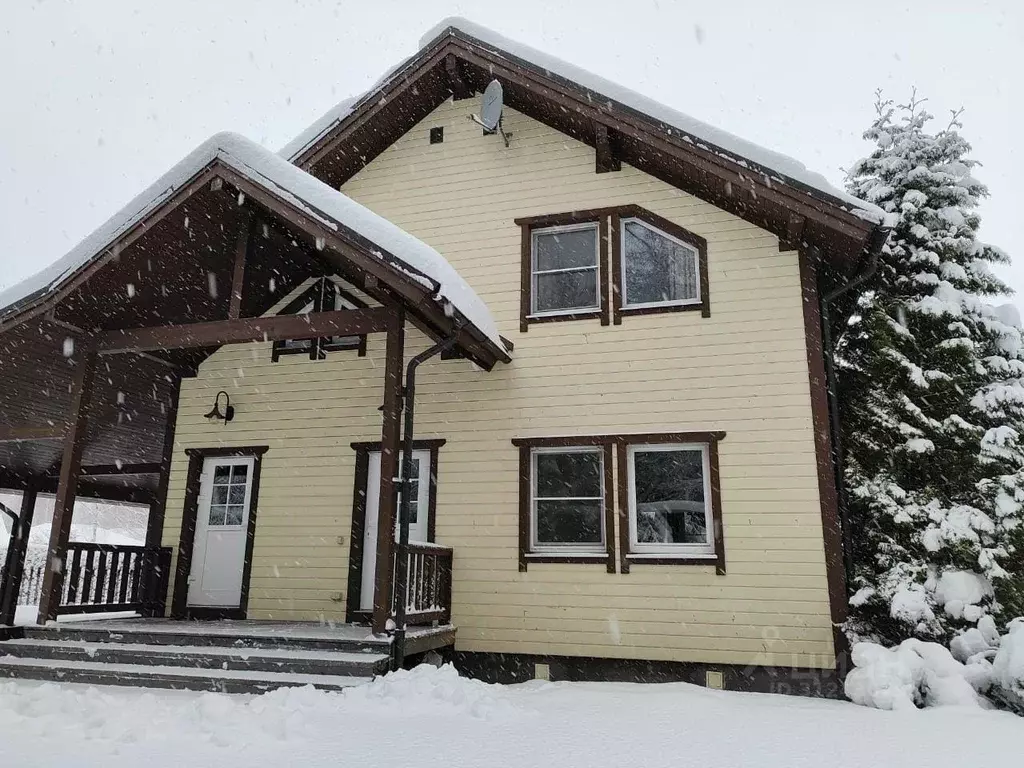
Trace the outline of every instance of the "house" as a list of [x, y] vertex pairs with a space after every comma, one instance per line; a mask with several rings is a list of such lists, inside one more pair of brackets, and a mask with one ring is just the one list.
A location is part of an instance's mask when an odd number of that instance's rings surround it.
[[[856, 285], [887, 235], [882, 211], [842, 193], [799, 164], [464, 20], [450, 18], [426, 35], [420, 49], [360, 97], [341, 103], [277, 155], [237, 135], [219, 134], [202, 145], [58, 263], [0, 297], [0, 487], [25, 489], [24, 515], [38, 492], [57, 495], [39, 622], [76, 610], [137, 609], [150, 617], [366, 624], [400, 659], [437, 646], [465, 672], [487, 679], [681, 679], [733, 688], [835, 691], [847, 597], [823, 344], [824, 300]], [[146, 546], [133, 553], [87, 551], [68, 539], [75, 497], [139, 500], [151, 506]], [[496, 80], [505, 106], [500, 125], [481, 111], [481, 94]], [[408, 525], [396, 527], [402, 486], [406, 488]]]

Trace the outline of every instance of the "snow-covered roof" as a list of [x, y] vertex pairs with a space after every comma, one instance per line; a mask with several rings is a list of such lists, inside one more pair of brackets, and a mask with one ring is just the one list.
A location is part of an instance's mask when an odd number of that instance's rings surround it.
[[348, 230], [370, 242], [376, 255], [391, 266], [436, 290], [435, 300], [448, 302], [501, 350], [505, 349], [492, 316], [486, 305], [444, 257], [430, 246], [274, 153], [238, 134], [220, 133], [208, 139], [58, 261], [26, 280], [0, 293], [0, 316], [8, 314], [25, 301], [55, 291], [67, 279], [113, 244], [117, 239], [178, 191], [207, 166], [216, 160], [253, 182], [271, 191], [326, 227], [336, 231]]
[[[736, 136], [542, 51], [510, 39], [487, 28], [460, 17], [449, 17], [436, 24], [419, 40], [420, 51], [430, 46], [443, 36], [460, 34], [478, 41], [497, 55], [506, 54], [532, 67], [591, 91], [602, 101], [610, 101], [677, 130], [684, 140], [738, 164], [774, 177], [783, 183], [792, 182], [836, 199], [856, 215], [872, 223], [881, 224], [887, 221], [885, 212], [877, 206], [852, 196], [829, 183], [825, 177], [810, 170], [799, 161]], [[380, 91], [415, 59], [414, 54], [390, 70], [367, 91], [357, 97], [349, 98], [335, 106], [279, 151], [282, 156], [292, 161], [325, 136], [359, 106]]]

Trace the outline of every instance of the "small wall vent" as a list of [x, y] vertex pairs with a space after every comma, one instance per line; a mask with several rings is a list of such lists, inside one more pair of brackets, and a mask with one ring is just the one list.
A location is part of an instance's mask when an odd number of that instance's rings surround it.
[[436, 144], [443, 143], [444, 139], [444, 127], [434, 127], [430, 129], [429, 136], [429, 144]]

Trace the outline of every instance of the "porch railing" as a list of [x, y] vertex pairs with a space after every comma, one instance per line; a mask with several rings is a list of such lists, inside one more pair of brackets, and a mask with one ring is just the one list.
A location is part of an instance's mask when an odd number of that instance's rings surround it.
[[408, 577], [406, 593], [406, 624], [411, 625], [430, 624], [434, 622], [446, 623], [450, 621], [451, 611], [453, 549], [448, 547], [428, 543], [410, 542], [407, 549], [408, 567]]
[[71, 542], [68, 547], [65, 563], [65, 577], [59, 614], [118, 612], [138, 612], [144, 616], [162, 615], [167, 591], [171, 558], [171, 548], [151, 548], [140, 546], [112, 545]]

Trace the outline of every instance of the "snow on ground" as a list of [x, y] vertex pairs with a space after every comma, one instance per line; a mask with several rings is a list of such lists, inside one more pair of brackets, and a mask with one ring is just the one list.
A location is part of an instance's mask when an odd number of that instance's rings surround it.
[[216, 765], [222, 768], [269, 766], [444, 766], [450, 768], [488, 766], [586, 768], [629, 765], [658, 766], [828, 768], [926, 765], [932, 768], [1012, 764], [1024, 738], [1024, 720], [1006, 713], [954, 708], [906, 712], [883, 712], [840, 702], [714, 691], [684, 684], [538, 683], [505, 687], [458, 678], [451, 668], [418, 667], [339, 694], [292, 688], [254, 697], [16, 682], [0, 683], [0, 745], [3, 766], [148, 766]]

